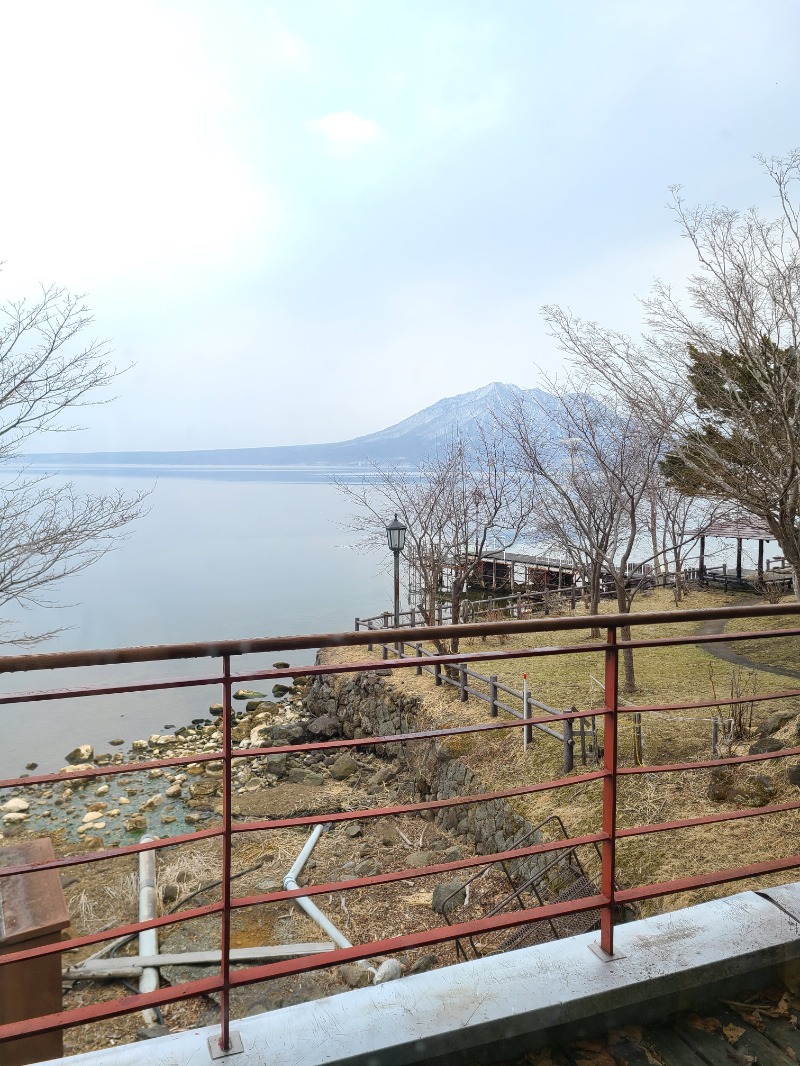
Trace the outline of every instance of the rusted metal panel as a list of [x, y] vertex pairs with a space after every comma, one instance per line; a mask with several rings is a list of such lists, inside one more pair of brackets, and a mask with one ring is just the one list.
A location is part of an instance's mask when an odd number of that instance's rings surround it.
[[[70, 921], [58, 875], [52, 871], [39, 871], [8, 878], [0, 882], [0, 955], [16, 954], [15, 949], [32, 948], [56, 943]], [[62, 1008], [61, 964], [58, 956], [32, 958], [0, 967], [0, 1025], [11, 1024], [45, 1013], [56, 1013]], [[64, 1053], [61, 1028], [47, 1033], [34, 1029], [33, 1034], [8, 1044], [0, 1053], [0, 1061], [6, 1066], [17, 1066], [59, 1057]], [[45, 861], [53, 855], [50, 839], [42, 838], [0, 848], [0, 864]]]

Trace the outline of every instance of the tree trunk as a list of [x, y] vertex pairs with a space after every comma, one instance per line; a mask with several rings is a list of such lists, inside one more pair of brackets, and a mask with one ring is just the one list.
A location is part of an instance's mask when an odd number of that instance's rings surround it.
[[[601, 572], [599, 566], [594, 566], [591, 571], [590, 584], [590, 603], [589, 608], [591, 616], [599, 614]], [[591, 630], [590, 636], [594, 639], [598, 639], [602, 636], [599, 628], [595, 626]]]
[[[624, 648], [622, 653], [624, 673], [623, 690], [624, 694], [633, 694], [636, 690], [633, 651], [629, 648]], [[619, 612], [623, 614], [628, 613], [631, 601], [623, 581], [617, 578], [616, 583], [617, 604]], [[630, 626], [623, 626], [620, 630], [620, 637], [628, 642], [631, 638], [631, 631]]]

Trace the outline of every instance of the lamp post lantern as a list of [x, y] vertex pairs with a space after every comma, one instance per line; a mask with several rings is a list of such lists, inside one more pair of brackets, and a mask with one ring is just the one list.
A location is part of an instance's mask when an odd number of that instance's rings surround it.
[[388, 545], [394, 556], [394, 624], [395, 628], [399, 627], [400, 582], [399, 577], [399, 557], [404, 548], [407, 528], [398, 518], [396, 513], [394, 519], [386, 526]]

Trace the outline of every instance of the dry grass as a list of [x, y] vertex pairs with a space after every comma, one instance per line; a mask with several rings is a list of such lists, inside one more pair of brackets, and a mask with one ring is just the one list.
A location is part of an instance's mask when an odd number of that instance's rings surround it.
[[[683, 876], [791, 855], [796, 849], [798, 814], [790, 812], [666, 833], [650, 834], [621, 841], [618, 849], [619, 881], [630, 885], [660, 882]], [[602, 707], [602, 689], [590, 679], [603, 679], [603, 653], [577, 653], [591, 638], [586, 630], [556, 634], [530, 634], [522, 640], [513, 636], [501, 645], [497, 638], [461, 646], [463, 651], [484, 650], [494, 642], [498, 649], [574, 645], [576, 654], [495, 660], [477, 665], [476, 670], [519, 689], [525, 672], [532, 696], [557, 709]], [[637, 691], [628, 697], [628, 706], [697, 703], [727, 697], [739, 667], [709, 656], [701, 646], [693, 645], [635, 651]], [[563, 746], [536, 730], [533, 745], [523, 754], [520, 730], [513, 729], [451, 739], [448, 743], [464, 758], [489, 790], [562, 778]], [[621, 827], [706, 815], [741, 806], [738, 802], [716, 802], [708, 797], [709, 770], [694, 773], [637, 775], [621, 780], [617, 811]], [[711, 758], [711, 718], [730, 716], [730, 709], [713, 707], [642, 714], [645, 765]], [[514, 808], [534, 823], [553, 813], [560, 815], [572, 835], [599, 830], [601, 816], [601, 785], [595, 782], [585, 782], [511, 800]], [[487, 704], [474, 700], [461, 704], [455, 688], [435, 688], [429, 675], [418, 678], [408, 671], [395, 671], [393, 683], [423, 698], [425, 724], [440, 726], [488, 721]], [[775, 790], [774, 803], [797, 798], [797, 789], [788, 784], [784, 761], [770, 761], [736, 769], [736, 782], [746, 793], [749, 780], [758, 774], [768, 777]], [[730, 746], [732, 755], [746, 753], [760, 722], [778, 712], [796, 715], [800, 710], [800, 699], [776, 699], [754, 704], [751, 735]], [[749, 887], [749, 882], [737, 882], [646, 904], [644, 912], [672, 908]], [[697, 632], [697, 622], [638, 626], [633, 636], [656, 638]], [[622, 766], [635, 765], [632, 716], [624, 715], [619, 722], [619, 761]], [[718, 607], [737, 602], [736, 596], [696, 591], [682, 607]], [[754, 676], [755, 690], [762, 693], [783, 691], [792, 684], [778, 675], [757, 671]], [[758, 642], [765, 666], [786, 661], [788, 642]], [[635, 604], [642, 611], [675, 609], [671, 593], [657, 592]], [[747, 628], [776, 628], [789, 620], [747, 620]], [[793, 875], [789, 872], [759, 879], [759, 884], [780, 883]], [[792, 744], [790, 724], [782, 732], [786, 745]], [[576, 759], [575, 777], [587, 770]], [[602, 745], [602, 719], [597, 720]]]

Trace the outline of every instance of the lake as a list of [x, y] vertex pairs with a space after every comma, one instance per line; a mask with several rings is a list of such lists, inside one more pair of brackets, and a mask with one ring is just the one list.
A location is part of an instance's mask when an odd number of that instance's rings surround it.
[[[96, 564], [64, 582], [54, 594], [64, 606], [58, 609], [4, 610], [4, 616], [18, 622], [27, 632], [38, 633], [62, 626], [61, 633], [31, 649], [44, 652], [352, 630], [354, 617], [377, 614], [391, 605], [390, 553], [368, 553], [348, 547], [356, 539], [343, 528], [353, 507], [321, 472], [260, 469], [128, 468], [68, 473], [81, 492], [152, 488], [149, 512], [132, 527], [128, 537]], [[61, 768], [66, 753], [80, 743], [91, 743], [97, 751], [108, 751], [111, 738], [129, 741], [188, 723], [220, 698], [219, 688], [206, 687], [153, 694], [130, 694], [0, 707], [3, 743], [0, 752], [0, 776], [18, 775], [33, 760], [42, 772]], [[0, 677], [1, 691], [11, 692], [196, 674], [213, 660], [109, 667]], [[295, 666], [313, 661], [313, 652], [295, 652], [286, 658]], [[234, 672], [254, 660], [244, 658], [233, 663]], [[261, 669], [272, 664], [262, 658], [257, 662]]]

